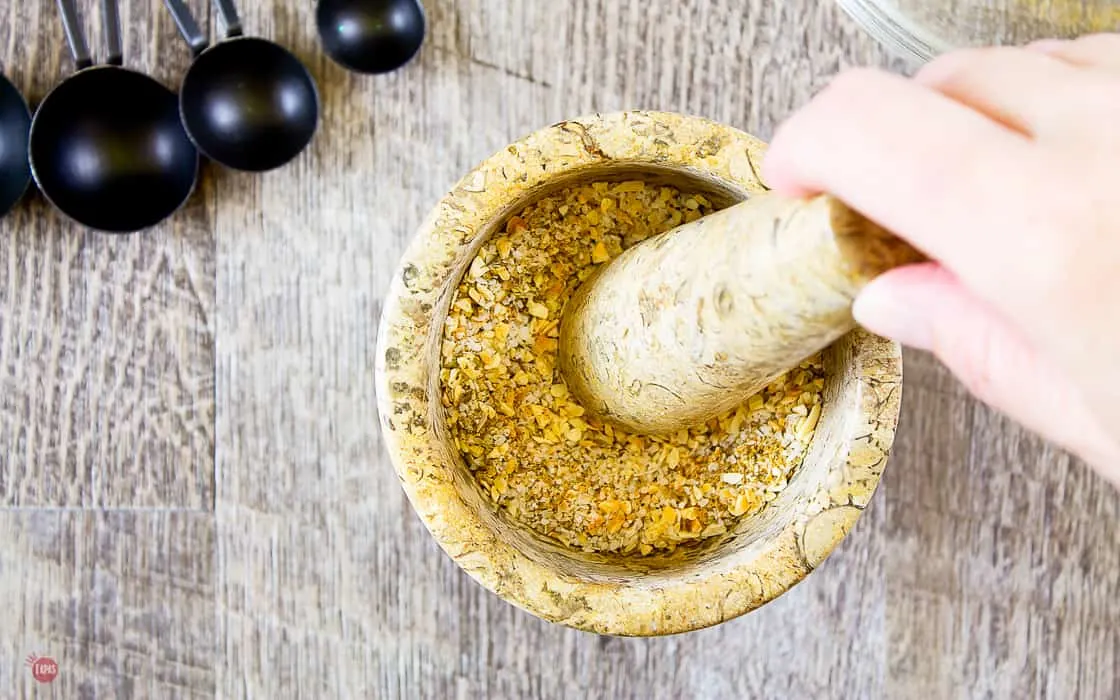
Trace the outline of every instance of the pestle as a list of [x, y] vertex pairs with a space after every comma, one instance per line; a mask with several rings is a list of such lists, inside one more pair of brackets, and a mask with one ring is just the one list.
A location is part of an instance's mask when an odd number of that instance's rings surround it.
[[858, 292], [874, 277], [892, 268], [924, 260], [923, 254], [829, 195], [797, 200], [767, 192], [664, 233], [626, 250], [581, 286], [567, 305], [560, 330], [560, 365], [570, 389], [592, 415], [641, 433], [664, 433], [699, 423], [737, 406], [777, 377], [822, 350], [855, 327], [850, 308]]

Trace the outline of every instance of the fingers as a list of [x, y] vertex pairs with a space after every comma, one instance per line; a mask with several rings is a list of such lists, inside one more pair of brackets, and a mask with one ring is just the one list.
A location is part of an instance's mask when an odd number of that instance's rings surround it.
[[1072, 65], [1103, 70], [1120, 75], [1120, 34], [1092, 34], [1073, 40], [1045, 40], [1032, 43], [1027, 48], [1061, 60]]
[[1072, 96], [1100, 87], [1101, 80], [1092, 73], [1082, 70], [1043, 51], [1030, 51], [1009, 47], [960, 50], [943, 55], [925, 65], [916, 75], [914, 80], [1024, 135], [1034, 136], [1067, 126], [1071, 109], [1076, 114], [1078, 106]]
[[[857, 320], [869, 330], [916, 348], [932, 351], [977, 398], [1094, 464], [1103, 471], [1120, 469], [1120, 463], [1113, 461], [1120, 449], [1101, 427], [1076, 387], [1028, 344], [1003, 319], [970, 294], [952, 274], [935, 263], [900, 268], [873, 281], [858, 298], [853, 311]], [[1105, 475], [1120, 484], [1120, 472]]]
[[[965, 106], [912, 81], [878, 71], [861, 70], [843, 74], [806, 107], [785, 122], [774, 137], [763, 167], [768, 182], [774, 190], [797, 196], [827, 191], [886, 228], [905, 236], [916, 247], [976, 283], [990, 282], [991, 261], [1006, 258], [1005, 252], [1020, 243], [1021, 228], [1016, 216], [1023, 216], [1022, 197], [1043, 196], [1046, 185], [1027, 139]], [[1015, 193], [1016, 202], [1007, 202], [1008, 193]]]

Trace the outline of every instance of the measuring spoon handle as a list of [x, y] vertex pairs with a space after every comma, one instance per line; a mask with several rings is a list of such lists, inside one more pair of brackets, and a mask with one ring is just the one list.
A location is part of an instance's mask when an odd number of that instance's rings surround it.
[[213, 0], [216, 6], [226, 28], [226, 34], [227, 38], [232, 38], [242, 36], [242, 29], [241, 22], [234, 4], [232, 0]]
[[90, 67], [92, 63], [87, 43], [80, 22], [76, 5], [74, 0], [58, 0], [58, 5], [67, 39], [76, 68], [80, 70]]
[[183, 0], [165, 0], [165, 5], [169, 11], [180, 33], [190, 49], [193, 57], [200, 55], [208, 46], [208, 38], [197, 23], [190, 10]]
[[102, 14], [107, 50], [107, 56], [106, 61], [107, 65], [118, 66], [122, 65], [123, 53], [118, 0], [102, 0]]

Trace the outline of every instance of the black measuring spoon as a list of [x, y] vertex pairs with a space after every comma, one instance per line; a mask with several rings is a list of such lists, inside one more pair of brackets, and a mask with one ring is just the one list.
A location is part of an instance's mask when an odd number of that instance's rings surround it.
[[408, 63], [418, 52], [424, 40], [426, 28], [425, 13], [419, 0], [318, 0], [316, 11], [318, 33], [325, 52], [335, 61], [347, 69], [361, 73], [376, 74], [391, 72]]
[[108, 50], [106, 65], [93, 67], [73, 0], [57, 0], [78, 72], [53, 89], [41, 104], [32, 121], [29, 150], [32, 173], [45, 197], [68, 217], [85, 226], [110, 233], [128, 233], [151, 227], [171, 215], [188, 199], [194, 188], [198, 169], [198, 153], [181, 126], [176, 95], [150, 76], [121, 67], [122, 53], [117, 0], [101, 0]]
[[214, 0], [226, 29], [226, 38], [207, 49], [207, 41], [182, 0], [164, 0], [195, 58], [183, 81], [180, 92], [180, 111], [186, 131], [201, 153], [219, 163], [236, 170], [262, 172], [285, 165], [307, 147], [317, 129], [319, 118], [319, 97], [315, 82], [303, 64], [290, 52], [274, 42], [242, 35], [241, 24], [232, 0]]
[[26, 192], [31, 179], [30, 167], [28, 157], [28, 143], [31, 120], [31, 114], [27, 103], [16, 87], [4, 76], [0, 74], [0, 216], [7, 214]]

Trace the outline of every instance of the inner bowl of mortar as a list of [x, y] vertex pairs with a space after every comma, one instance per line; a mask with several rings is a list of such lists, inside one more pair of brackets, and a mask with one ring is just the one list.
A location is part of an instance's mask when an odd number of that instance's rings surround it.
[[485, 497], [451, 440], [440, 401], [439, 374], [443, 323], [459, 281], [482, 244], [526, 206], [571, 185], [595, 181], [641, 179], [707, 195], [719, 209], [766, 190], [758, 172], [766, 144], [741, 131], [700, 118], [657, 112], [628, 112], [569, 120], [537, 132], [500, 151], [463, 178], [436, 206], [411, 241], [393, 278], [379, 329], [376, 376], [380, 422], [391, 461], [415, 510], [439, 545], [474, 579], [507, 601], [544, 619], [606, 635], [656, 635], [677, 633], [713, 625], [753, 610], [785, 592], [816, 568], [848, 533], [875, 491], [892, 444], [900, 406], [902, 370], [899, 345], [857, 329], [823, 352], [826, 380], [821, 417], [804, 460], [785, 489], [757, 515], [742, 519], [728, 534], [659, 556], [606, 556], [575, 551], [546, 538], [512, 520]]

